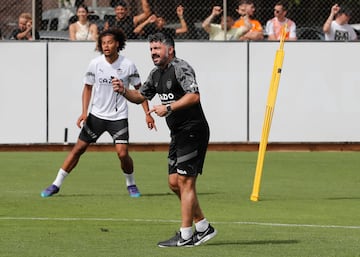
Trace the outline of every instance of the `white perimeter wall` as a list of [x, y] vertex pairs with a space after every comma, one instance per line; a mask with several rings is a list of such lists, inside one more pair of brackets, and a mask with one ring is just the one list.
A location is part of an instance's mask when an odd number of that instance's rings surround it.
[[[98, 54], [94, 49], [94, 42], [26, 42], [2, 41], [0, 45], [0, 123], [0, 144], [17, 143], [62, 143], [64, 139], [64, 130], [68, 127], [68, 142], [75, 142], [80, 130], [76, 126], [76, 121], [81, 112], [81, 94], [83, 86], [82, 80], [89, 61]], [[360, 57], [360, 44], [356, 42], [335, 43], [331, 42], [286, 42], [284, 47], [285, 55], [275, 110], [269, 138], [269, 142], [351, 142], [360, 141], [360, 123], [359, 119], [360, 107], [360, 78], [357, 63]], [[256, 142], [260, 140], [267, 98], [276, 50], [279, 46], [279, 42], [176, 42], [177, 56], [186, 60], [194, 67], [200, 88], [202, 103], [210, 125], [211, 133], [210, 142]], [[142, 106], [129, 103], [130, 113], [130, 142], [138, 143], [169, 142], [169, 133], [164, 120], [156, 117], [158, 132], [149, 131], [146, 127]], [[121, 53], [135, 62], [144, 82], [153, 66], [150, 56], [148, 42], [128, 42], [125, 50]], [[104, 135], [98, 142], [111, 142], [109, 135]], [[156, 98], [150, 104], [157, 104], [161, 102]]]

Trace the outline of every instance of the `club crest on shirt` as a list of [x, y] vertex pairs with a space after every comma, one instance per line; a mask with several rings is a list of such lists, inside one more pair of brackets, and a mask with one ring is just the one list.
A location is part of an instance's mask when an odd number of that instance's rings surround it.
[[118, 78], [121, 78], [124, 73], [124, 72], [121, 68], [117, 68], [119, 69], [116, 69], [116, 71]]
[[170, 80], [169, 79], [166, 83], [166, 86], [169, 90], [172, 86], [172, 81]]
[[119, 67], [116, 71], [118, 75], [121, 75], [123, 72], [124, 71], [120, 68]]

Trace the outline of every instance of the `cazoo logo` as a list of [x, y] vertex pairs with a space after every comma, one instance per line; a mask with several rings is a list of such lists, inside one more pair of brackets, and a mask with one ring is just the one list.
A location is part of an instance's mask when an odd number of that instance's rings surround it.
[[163, 94], [159, 94], [159, 98], [163, 101], [174, 100], [175, 98], [174, 94], [172, 93], [167, 93], [169, 94], [164, 93]]
[[99, 78], [99, 83], [102, 84], [111, 84], [112, 83], [112, 79], [110, 78]]

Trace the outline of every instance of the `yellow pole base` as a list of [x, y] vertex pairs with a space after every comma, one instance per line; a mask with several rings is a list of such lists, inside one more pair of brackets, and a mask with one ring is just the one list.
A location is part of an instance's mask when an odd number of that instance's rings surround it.
[[256, 203], [259, 199], [259, 197], [255, 195], [251, 195], [250, 200], [252, 201], [256, 201]]

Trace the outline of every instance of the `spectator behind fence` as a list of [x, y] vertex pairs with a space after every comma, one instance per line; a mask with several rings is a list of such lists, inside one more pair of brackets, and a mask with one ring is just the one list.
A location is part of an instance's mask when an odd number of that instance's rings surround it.
[[261, 40], [264, 38], [263, 33], [263, 29], [261, 23], [257, 20], [252, 18], [254, 15], [255, 10], [256, 10], [254, 2], [251, 0], [241, 0], [237, 9], [236, 10], [238, 14], [239, 12], [240, 18], [234, 22], [233, 28], [239, 28], [245, 26], [245, 21], [244, 17], [248, 14], [249, 16], [249, 20], [252, 25], [252, 28], [247, 33], [240, 37], [240, 40]]
[[128, 6], [126, 2], [122, 0], [119, 0], [113, 3], [112, 3], [114, 7], [115, 11], [115, 17], [112, 17], [105, 21], [104, 30], [111, 28], [121, 28], [126, 34], [128, 39], [136, 39], [137, 37], [134, 31], [137, 25], [142, 22], [150, 16], [151, 12], [149, 4], [147, 0], [141, 0], [143, 12], [135, 16], [130, 16], [129, 13]]
[[73, 23], [69, 26], [69, 34], [70, 40], [91, 40], [96, 41], [98, 36], [98, 29], [96, 24], [92, 23], [89, 22], [88, 17], [88, 10], [87, 6], [82, 4], [78, 6], [76, 11], [77, 21]]
[[332, 6], [330, 14], [323, 26], [323, 30], [325, 34], [325, 40], [330, 41], [334, 40], [337, 41], [343, 41], [356, 40], [357, 36], [354, 30], [348, 23], [351, 17], [351, 10], [344, 6], [340, 6], [336, 4]]
[[[32, 34], [32, 18], [30, 13], [21, 13], [18, 19], [18, 28], [13, 31], [10, 37], [10, 39], [21, 40], [34, 40], [34, 38]], [[35, 31], [35, 39], [40, 39], [40, 35], [39, 35], [38, 31]]]
[[248, 14], [244, 16], [245, 26], [238, 28], [232, 28], [234, 23], [234, 19], [229, 15], [227, 15], [226, 20], [226, 32], [225, 29], [225, 20], [223, 15], [221, 18], [221, 23], [219, 24], [212, 23], [213, 19], [218, 16], [222, 13], [222, 8], [219, 6], [214, 6], [211, 15], [204, 20], [202, 26], [209, 35], [209, 40], [225, 40], [225, 33], [226, 35], [226, 40], [239, 40], [241, 36], [245, 34], [250, 30], [252, 25], [249, 20]]
[[175, 37], [178, 35], [183, 34], [188, 32], [188, 29], [187, 24], [184, 18], [184, 7], [180, 5], [176, 8], [176, 12], [179, 19], [180, 24], [180, 28], [167, 28], [165, 27], [166, 23], [166, 19], [162, 16], [158, 16], [154, 14], [152, 15], [143, 22], [136, 27], [134, 31], [135, 33], [136, 34], [145, 38], [146, 38], [150, 35], [155, 33], [160, 32], [170, 35], [171, 37]]
[[280, 1], [275, 4], [274, 11], [274, 15], [275, 17], [268, 21], [266, 25], [266, 32], [268, 36], [268, 40], [280, 40], [285, 23], [286, 25], [287, 23], [286, 35], [285, 39], [288, 40], [297, 40], [296, 31], [296, 26], [295, 22], [290, 19], [286, 17], [288, 8], [288, 4], [285, 2]]

